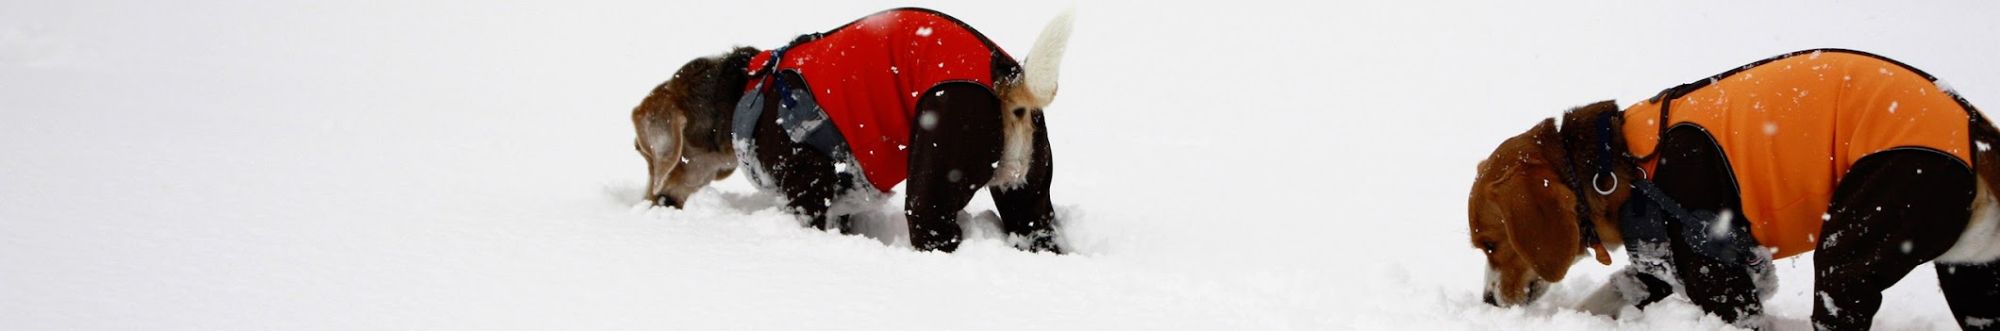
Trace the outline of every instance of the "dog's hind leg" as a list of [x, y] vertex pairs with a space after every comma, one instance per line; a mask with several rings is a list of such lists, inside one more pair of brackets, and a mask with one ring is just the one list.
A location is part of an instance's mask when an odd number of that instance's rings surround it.
[[1055, 215], [1050, 196], [1050, 186], [1052, 182], [1052, 157], [1044, 118], [1039, 113], [1034, 117], [1035, 131], [1033, 156], [1024, 182], [1011, 186], [990, 188], [990, 192], [1001, 217], [1004, 230], [1011, 235], [1019, 237], [1025, 241], [1025, 249], [1035, 252], [1047, 251], [1059, 254], [1064, 252], [1055, 241]]
[[2000, 330], [2000, 260], [1978, 264], [1962, 264], [1940, 263], [1935, 265], [1941, 288], [1959, 325], [1965, 330]]
[[958, 214], [993, 175], [1002, 148], [999, 98], [986, 87], [968, 82], [953, 82], [938, 85], [925, 92], [917, 105], [917, 115], [912, 127], [905, 212], [908, 220], [911, 245], [916, 249], [954, 251], [960, 242], [961, 230], [956, 222]]
[[1912, 269], [1941, 255], [1951, 247], [1966, 226], [1974, 196], [1975, 182], [1970, 169], [1951, 156], [1930, 150], [1913, 148], [1884, 151], [1863, 158], [1850, 169], [1835, 189], [1814, 258], [1815, 268], [1814, 326], [1821, 330], [1867, 330], [1882, 302], [1881, 293], [1907, 275]]
[[2000, 330], [2000, 256], [1994, 252], [2000, 251], [2000, 236], [1996, 236], [1996, 226], [2000, 226], [2000, 201], [1996, 201], [1991, 191], [1983, 185], [1979, 187], [1971, 219], [1953, 248], [1934, 261], [1941, 288], [1960, 326], [1966, 330]]

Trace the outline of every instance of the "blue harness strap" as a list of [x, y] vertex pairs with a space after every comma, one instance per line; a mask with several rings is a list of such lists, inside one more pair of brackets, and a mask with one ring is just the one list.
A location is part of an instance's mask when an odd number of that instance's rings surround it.
[[[738, 101], [732, 116], [731, 130], [732, 140], [737, 145], [740, 165], [761, 169], [751, 148], [756, 145], [749, 140], [754, 139], [759, 117], [766, 111], [775, 111], [777, 125], [792, 143], [804, 144], [840, 163], [851, 165], [839, 176], [846, 177], [859, 177], [860, 173], [848, 144], [843, 135], [831, 121], [824, 108], [817, 103], [803, 77], [796, 72], [778, 68], [786, 51], [793, 46], [820, 38], [824, 35], [815, 33], [799, 36], [791, 44], [772, 50], [764, 66], [752, 76], [757, 76], [757, 84]], [[752, 184], [763, 186], [770, 181], [757, 175], [751, 175]]]
[[756, 119], [765, 109], [765, 103], [769, 96], [767, 88], [773, 85], [777, 65], [790, 45], [771, 50], [769, 56], [757, 72], [749, 73], [756, 78], [757, 82], [750, 92], [744, 94], [738, 102], [734, 110], [731, 127], [732, 140], [744, 140], [753, 139]]
[[785, 71], [780, 74], [789, 74], [791, 79], [775, 78], [774, 91], [778, 99], [777, 125], [784, 131], [791, 142], [804, 144], [838, 161], [851, 159], [851, 153], [844, 136], [831, 121], [824, 108], [816, 100], [807, 86], [792, 86], [804, 83], [804, 78], [795, 72]]

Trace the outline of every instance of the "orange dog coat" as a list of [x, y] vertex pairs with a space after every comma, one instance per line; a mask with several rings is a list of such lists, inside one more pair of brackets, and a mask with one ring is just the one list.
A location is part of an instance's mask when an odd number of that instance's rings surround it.
[[1950, 92], [1922, 73], [1901, 64], [1869, 54], [1850, 51], [1826, 50], [1785, 55], [1711, 78], [1705, 84], [1672, 90], [1655, 99], [1631, 105], [1624, 112], [1623, 135], [1632, 154], [1646, 161], [1640, 166], [1651, 174], [1660, 133], [1676, 125], [1699, 125], [1717, 141], [1733, 172], [1751, 232], [1761, 245], [1775, 249], [1773, 259], [1792, 256], [1815, 249], [1833, 192], [1840, 178], [1859, 160], [1874, 153], [1898, 148], [1925, 148], [1954, 156], [1962, 162], [1970, 161], [1969, 114]]

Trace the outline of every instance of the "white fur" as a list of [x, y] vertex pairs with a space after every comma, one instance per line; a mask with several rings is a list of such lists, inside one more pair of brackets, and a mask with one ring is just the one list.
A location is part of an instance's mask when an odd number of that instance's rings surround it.
[[1052, 101], [1056, 92], [1060, 66], [1071, 31], [1073, 21], [1074, 7], [1064, 11], [1050, 21], [1041, 32], [1023, 65], [1026, 84], [1039, 105], [1044, 107]]
[[1936, 259], [1937, 262], [1971, 264], [1989, 262], [2000, 258], [2000, 204], [1982, 178], [1976, 183], [1977, 191], [1974, 206], [1968, 225], [1952, 248]]
[[1495, 295], [1496, 302], [1499, 298], [1497, 296], [1500, 291], [1500, 272], [1496, 269], [1490, 266], [1487, 267], [1485, 274], [1485, 287], [1484, 294], [1488, 294]]
[[1032, 148], [1024, 147], [1015, 147], [1027, 144], [1017, 144], [1010, 139], [1004, 151], [1004, 159], [996, 164], [994, 175], [987, 185], [1002, 190], [1010, 190], [1026, 183], [1027, 163], [1027, 157], [1023, 156], [1016, 159], [1015, 154], [1025, 154]]
[[1005, 133], [1001, 159], [992, 165], [994, 169], [993, 177], [986, 185], [1003, 190], [1009, 190], [1018, 187], [1027, 182], [1026, 177], [1030, 169], [1029, 164], [1032, 159], [1033, 145], [1033, 138], [1032, 127], [1027, 127], [1025, 123], [1013, 125], [1021, 127]]

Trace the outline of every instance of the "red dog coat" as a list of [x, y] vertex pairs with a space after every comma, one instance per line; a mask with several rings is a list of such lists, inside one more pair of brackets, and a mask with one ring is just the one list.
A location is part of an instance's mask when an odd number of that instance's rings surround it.
[[[779, 57], [775, 70], [795, 72], [807, 82], [812, 96], [841, 134], [868, 181], [879, 190], [886, 192], [907, 178], [908, 145], [918, 100], [933, 87], [945, 82], [968, 81], [992, 89], [997, 73], [1015, 69], [1012, 58], [976, 31], [951, 17], [925, 9], [906, 8], [890, 10], [871, 15], [825, 33], [803, 37], [786, 48], [776, 50]], [[770, 61], [774, 51], [765, 51], [752, 58], [748, 71], [758, 75]], [[756, 88], [757, 80], [753, 79], [746, 90]]]

